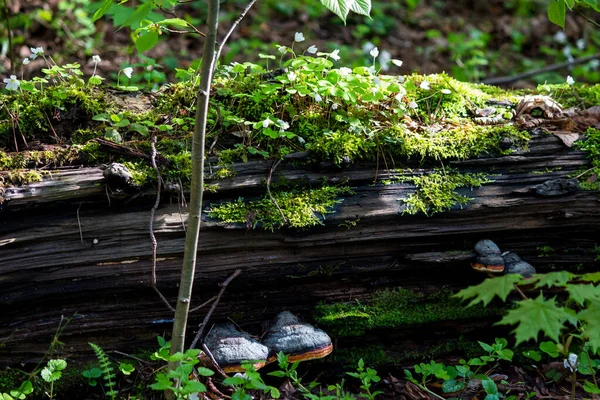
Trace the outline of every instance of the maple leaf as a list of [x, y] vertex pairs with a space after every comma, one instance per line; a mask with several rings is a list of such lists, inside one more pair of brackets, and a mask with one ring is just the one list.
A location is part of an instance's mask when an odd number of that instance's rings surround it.
[[574, 311], [567, 308], [557, 307], [556, 302], [556, 298], [545, 300], [541, 292], [538, 298], [519, 301], [516, 308], [509, 311], [507, 315], [497, 324], [502, 325], [507, 325], [518, 324], [514, 332], [516, 339], [516, 345], [531, 339], [537, 339], [538, 335], [540, 331], [556, 342], [558, 342], [560, 333], [566, 321], [576, 326], [577, 320]]
[[545, 286], [551, 287], [556, 286], [565, 286], [567, 282], [573, 278], [574, 274], [570, 273], [566, 271], [561, 271], [557, 272], [554, 272], [542, 274], [537, 274], [530, 278], [529, 282], [535, 282], [535, 287], [538, 288]]
[[588, 299], [588, 304], [587, 308], [581, 311], [576, 316], [585, 323], [584, 334], [589, 340], [588, 342], [591, 347], [593, 352], [597, 352], [600, 347], [600, 318], [597, 317], [600, 315], [600, 299], [592, 299]]
[[468, 306], [472, 306], [482, 301], [485, 307], [496, 295], [504, 301], [505, 301], [509, 293], [514, 289], [516, 284], [522, 283], [523, 279], [519, 274], [510, 274], [493, 278], [489, 278], [477, 285], [469, 287], [458, 292], [455, 296], [465, 300], [474, 297]]
[[567, 290], [571, 299], [575, 301], [582, 307], [587, 299], [593, 299], [600, 300], [600, 286], [595, 286], [591, 283], [587, 285], [578, 284], [568, 285]]
[[600, 272], [595, 272], [591, 273], [588, 273], [581, 276], [580, 275], [580, 279], [586, 281], [590, 281], [596, 283], [600, 281]]

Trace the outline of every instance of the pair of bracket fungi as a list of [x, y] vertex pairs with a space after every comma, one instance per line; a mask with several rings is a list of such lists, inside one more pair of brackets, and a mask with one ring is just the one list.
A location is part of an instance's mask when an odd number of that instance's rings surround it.
[[280, 351], [287, 355], [290, 362], [311, 360], [324, 357], [331, 353], [333, 346], [330, 338], [325, 332], [306, 323], [300, 322], [298, 318], [287, 310], [277, 315], [261, 343], [253, 338], [247, 333], [241, 332], [231, 323], [216, 324], [205, 338], [204, 342], [216, 361], [224, 372], [243, 372], [242, 364], [252, 363], [257, 370], [267, 364], [277, 360], [277, 355]]
[[471, 265], [473, 269], [493, 274], [519, 274], [526, 278], [530, 277], [537, 272], [532, 265], [524, 261], [515, 253], [508, 251], [502, 253], [499, 247], [491, 240], [485, 239], [478, 242], [474, 248], [476, 255]]

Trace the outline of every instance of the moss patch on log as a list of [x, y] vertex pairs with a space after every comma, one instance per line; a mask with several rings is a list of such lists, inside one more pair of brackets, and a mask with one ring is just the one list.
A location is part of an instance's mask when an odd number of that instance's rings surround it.
[[393, 290], [387, 290], [376, 294], [364, 304], [358, 302], [350, 303], [320, 304], [316, 307], [313, 314], [314, 319], [328, 332], [337, 337], [356, 336], [364, 335], [367, 330], [384, 328], [389, 329], [394, 329], [405, 326], [412, 326], [441, 321], [449, 321], [498, 315], [503, 311], [499, 308], [478, 306], [470, 307], [464, 307], [459, 300], [453, 297], [452, 290], [442, 290], [427, 296], [421, 293], [405, 289], [398, 288]]

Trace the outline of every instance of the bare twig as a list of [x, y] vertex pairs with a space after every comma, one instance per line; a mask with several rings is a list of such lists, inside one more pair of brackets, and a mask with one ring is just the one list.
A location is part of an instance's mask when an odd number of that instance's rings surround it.
[[162, 5], [155, 3], [157, 2], [152, 2], [164, 13], [170, 15], [176, 18], [184, 20], [187, 24], [187, 26], [193, 30], [193, 32], [191, 31], [177, 31], [168, 29], [163, 26], [162, 28], [170, 32], [179, 33], [195, 33], [200, 35], [201, 36], [205, 37], [206, 35], [202, 32], [200, 31], [192, 24], [179, 17], [175, 12], [165, 9]]
[[499, 77], [485, 79], [481, 83], [493, 85], [512, 83], [513, 82], [543, 73], [557, 70], [581, 64], [588, 62], [595, 59], [600, 59], [600, 52], [595, 54], [568, 61], [551, 65], [541, 68], [529, 71], [524, 73], [511, 76]]
[[575, 11], [589, 23], [596, 26], [596, 27], [600, 27], [600, 24], [594, 20], [590, 18], [584, 14], [578, 9], [575, 10]]
[[231, 399], [231, 397], [221, 392], [214, 384], [211, 378], [212, 377], [207, 377], [206, 380], [206, 385], [208, 389], [216, 395], [217, 395], [219, 399]]
[[242, 272], [238, 269], [226, 280], [220, 285], [221, 289], [213, 303], [209, 311], [206, 315], [204, 319], [199, 328], [199, 330], [191, 344], [189, 348], [195, 348], [198, 341], [201, 337], [208, 322], [226, 289], [229, 283], [234, 279]]
[[280, 163], [281, 163], [281, 160], [279, 160], [270, 168], [266, 182], [267, 192], [271, 200], [275, 205], [282, 217], [284, 223], [287, 223], [287, 220], [282, 210], [273, 196], [270, 189], [270, 184], [272, 176], [272, 174]]
[[80, 239], [82, 244], [84, 243], [82, 231], [80, 219], [80, 214], [79, 214], [81, 206], [82, 203], [80, 203], [77, 210], [77, 218], [79, 231], [80, 235]]
[[157, 176], [157, 189], [156, 200], [151, 210], [150, 217], [149, 230], [152, 243], [153, 252], [152, 267], [152, 279], [151, 283], [152, 287], [159, 297], [172, 312], [175, 312], [175, 309], [157, 287], [156, 269], [157, 259], [157, 241], [153, 231], [153, 223], [156, 211], [158, 209], [160, 202], [160, 198], [162, 187], [162, 179], [156, 163], [156, 154], [157, 154], [155, 145], [156, 141], [156, 136], [153, 136], [151, 142], [151, 147], [152, 151], [151, 156], [151, 162]]
[[191, 313], [197, 311], [202, 308], [203, 308], [215, 300], [216, 300], [216, 296], [211, 297], [211, 298], [200, 305], [194, 308], [189, 311]]
[[205, 353], [215, 368], [224, 378], [228, 378], [228, 375], [225, 373], [217, 362], [205, 343], [203, 343], [202, 348]]
[[229, 30], [223, 39], [217, 50], [215, 58], [215, 63], [214, 67], [216, 68], [216, 65], [219, 59], [224, 46], [233, 32], [237, 27], [241, 21], [256, 2], [258, 0], [252, 0], [246, 7], [242, 12], [238, 18], [234, 22]]

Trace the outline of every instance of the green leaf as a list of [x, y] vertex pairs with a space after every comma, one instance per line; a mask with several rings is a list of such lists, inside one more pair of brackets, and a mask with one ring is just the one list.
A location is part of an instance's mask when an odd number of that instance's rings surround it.
[[545, 342], [540, 343], [539, 347], [540, 349], [541, 350], [549, 355], [554, 358], [558, 357], [559, 353], [558, 347], [557, 347], [556, 343], [548, 341], [543, 341]]
[[580, 277], [581, 280], [585, 281], [589, 281], [595, 283], [596, 283], [600, 282], [600, 270], [599, 272], [589, 273], [585, 274]]
[[600, 388], [591, 382], [590, 382], [586, 380], [584, 385], [583, 388], [587, 393], [596, 394], [600, 394]]
[[371, 1], [369, 0], [353, 0], [350, 9], [351, 11], [360, 15], [368, 16], [370, 15], [371, 7]]
[[442, 387], [443, 392], [446, 393], [458, 392], [464, 389], [466, 385], [464, 381], [456, 381], [455, 379], [451, 379], [443, 382]]
[[204, 367], [198, 367], [197, 370], [198, 374], [202, 376], [206, 376], [206, 377], [214, 375], [214, 371]]
[[158, 22], [159, 25], [165, 25], [179, 27], [188, 27], [189, 25], [186, 21], [180, 18], [171, 18], [169, 19], [165, 19], [161, 21]]
[[492, 379], [488, 378], [489, 379], [483, 379], [482, 381], [482, 385], [484, 389], [487, 394], [497, 395], [498, 393], [498, 389], [495, 383]]
[[575, 301], [582, 307], [587, 299], [600, 299], [600, 286], [595, 286], [591, 283], [587, 285], [580, 285], [573, 284], [567, 286], [567, 290], [571, 299]]
[[566, 271], [560, 271], [558, 272], [554, 272], [542, 274], [537, 274], [530, 278], [528, 282], [536, 282], [535, 287], [538, 288], [545, 286], [549, 287], [549, 288], [554, 286], [563, 287], [574, 277], [574, 274]]
[[559, 336], [565, 322], [570, 322], [576, 326], [577, 321], [572, 310], [563, 308], [557, 306], [555, 298], [545, 300], [542, 293], [535, 300], [530, 299], [519, 301], [516, 309], [510, 310], [508, 314], [497, 324], [504, 325], [518, 324], [514, 332], [516, 339], [516, 345], [530, 339], [537, 339], [538, 335], [540, 331], [555, 341], [559, 342]]
[[565, 0], [552, 0], [547, 10], [549, 20], [557, 25], [558, 25], [564, 29], [565, 27], [565, 17], [566, 11]]
[[540, 353], [534, 350], [530, 350], [528, 351], [523, 351], [522, 354], [526, 357], [534, 360], [534, 361], [538, 362], [541, 360], [541, 356]]
[[206, 386], [200, 382], [194, 381], [189, 381], [185, 383], [183, 389], [184, 387], [185, 392], [189, 393], [193, 393], [206, 392]]
[[124, 375], [130, 375], [135, 369], [133, 365], [128, 363], [121, 363], [120, 362], [119, 369]]
[[572, 10], [575, 4], [575, 0], [565, 0], [565, 3], [570, 10]]
[[132, 123], [129, 127], [130, 130], [135, 131], [143, 135], [144, 136], [148, 136], [149, 132], [148, 127], [144, 125], [137, 123]]
[[588, 338], [588, 343], [594, 353], [600, 349], [600, 318], [597, 317], [600, 315], [600, 300], [596, 299], [588, 300], [587, 308], [581, 311], [576, 316], [585, 323], [583, 334]]
[[103, 16], [108, 10], [111, 6], [112, 4], [112, 0], [104, 0], [101, 6], [98, 10], [96, 10], [93, 16], [92, 22], [94, 22]]
[[356, 1], [352, 0], [321, 0], [321, 3], [327, 8], [335, 14], [346, 24], [346, 19], [352, 5]]
[[151, 49], [155, 46], [158, 41], [158, 33], [155, 31], [147, 32], [140, 35], [135, 42], [136, 49], [138, 50], [138, 53], [142, 53]]
[[119, 30], [124, 27], [128, 26], [132, 28], [137, 28], [140, 24], [143, 19], [145, 19], [155, 6], [154, 2], [150, 1], [137, 7], [135, 11], [120, 25]]
[[109, 114], [105, 113], [101, 113], [103, 114], [98, 114], [92, 117], [92, 120], [105, 122], [109, 122], [110, 121], [110, 117]]
[[458, 292], [455, 296], [465, 300], [474, 297], [468, 306], [472, 306], [480, 302], [483, 302], [484, 306], [491, 302], [492, 299], [496, 296], [500, 297], [504, 302], [516, 284], [522, 281], [522, 277], [517, 274], [509, 274], [499, 277], [486, 279], [481, 283], [477, 285], [469, 287]]

